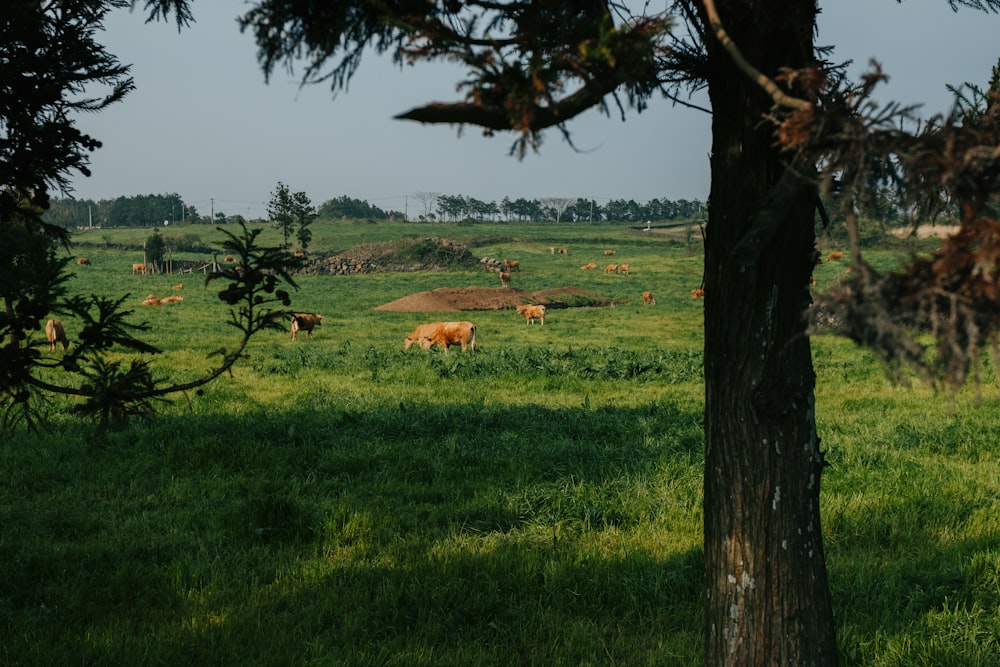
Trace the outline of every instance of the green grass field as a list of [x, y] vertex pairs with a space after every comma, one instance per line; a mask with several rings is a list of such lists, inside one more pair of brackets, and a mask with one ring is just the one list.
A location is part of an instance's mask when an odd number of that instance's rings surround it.
[[[45, 433], [8, 433], [0, 449], [0, 665], [699, 665], [702, 659], [702, 303], [689, 295], [701, 282], [701, 251], [684, 236], [653, 235], [613, 225], [317, 223], [312, 247], [324, 251], [407, 236], [443, 236], [467, 243], [476, 255], [521, 260], [516, 287], [535, 290], [573, 285], [614, 299], [618, 307], [551, 310], [544, 326], [528, 326], [513, 310], [462, 313], [479, 326], [479, 353], [402, 350], [412, 326], [457, 314], [376, 312], [378, 305], [434, 287], [499, 286], [495, 274], [473, 271], [301, 277], [292, 308], [326, 315], [313, 338], [292, 342], [287, 332], [260, 334], [232, 375], [160, 406], [160, 411], [94, 441], [63, 399], [54, 399]], [[819, 432], [830, 463], [823, 486], [824, 530], [843, 664], [881, 666], [1000, 665], [1000, 405], [993, 368], [986, 369], [981, 401], [970, 387], [952, 401], [919, 385], [906, 389], [888, 383], [874, 358], [845, 341], [823, 335], [814, 339]], [[198, 275], [133, 276], [130, 269], [147, 230], [95, 230], [77, 235], [74, 253], [92, 258], [92, 267], [72, 267], [78, 291], [129, 297], [137, 318], [153, 325], [148, 340], [165, 351], [152, 360], [160, 378], [191, 380], [211, 365], [208, 353], [237, 339], [224, 306]], [[604, 267], [606, 247], [633, 267], [629, 276], [579, 270], [591, 260]], [[184, 302], [151, 309], [138, 305], [145, 294], [167, 295], [182, 281]], [[820, 287], [836, 280], [845, 265], [823, 263], [815, 272]], [[207, 243], [222, 237], [214, 228], [190, 227], [162, 232], [197, 234]], [[654, 291], [657, 306], [641, 304], [643, 290]], [[889, 267], [897, 253], [885, 250], [876, 259]], [[569, 256], [551, 255], [550, 246], [567, 247]]]

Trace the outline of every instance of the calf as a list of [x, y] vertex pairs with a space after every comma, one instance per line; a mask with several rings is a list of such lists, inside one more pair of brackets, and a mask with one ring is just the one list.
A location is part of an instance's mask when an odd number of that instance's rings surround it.
[[77, 261], [78, 266], [88, 265], [92, 264], [90, 259], [86, 257], [79, 257], [78, 256]]
[[469, 350], [476, 351], [476, 327], [472, 322], [464, 321], [460, 322], [436, 322], [417, 326], [405, 340], [404, 349], [408, 349], [415, 343], [419, 343], [422, 349], [429, 349], [436, 344], [443, 348], [446, 353], [450, 345], [460, 345], [463, 352]]
[[291, 340], [297, 340], [297, 335], [300, 330], [306, 331], [308, 337], [312, 338], [312, 333], [314, 328], [321, 325], [322, 320], [324, 316], [322, 314], [306, 313], [293, 313], [291, 316]]
[[696, 288], [691, 291], [692, 299], [699, 299], [704, 298], [705, 294], [705, 290], [702, 288]]
[[67, 350], [69, 343], [64, 327], [60, 320], [52, 318], [47, 321], [45, 329], [50, 351], [55, 351], [57, 342], [61, 345], [63, 350]]
[[546, 309], [545, 305], [524, 304], [517, 306], [517, 312], [525, 318], [528, 325], [533, 324], [535, 319], [539, 320], [541, 325], [544, 325]]
[[508, 271], [503, 271], [499, 273], [501, 281], [503, 287], [509, 287], [511, 278], [511, 273]]
[[515, 270], [519, 272], [519, 261], [513, 260], [509, 260], [505, 258], [503, 261], [506, 272], [507, 271]]
[[642, 298], [644, 305], [655, 305], [656, 301], [651, 291], [644, 291], [642, 294]]

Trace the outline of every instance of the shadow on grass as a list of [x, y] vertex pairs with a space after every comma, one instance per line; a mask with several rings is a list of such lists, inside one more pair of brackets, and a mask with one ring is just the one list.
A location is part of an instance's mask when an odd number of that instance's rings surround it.
[[87, 446], [79, 435], [56, 437], [6, 461], [19, 470], [6, 487], [1, 520], [10, 527], [0, 548], [3, 562], [0, 613], [9, 631], [2, 657], [15, 664], [49, 664], [53, 659], [100, 664], [531, 664], [699, 664], [701, 652], [702, 557], [700, 548], [701, 416], [664, 405], [601, 409], [412, 404], [405, 400], [362, 411], [309, 406], [276, 414], [263, 409], [236, 415], [161, 416], [111, 435], [104, 444]]

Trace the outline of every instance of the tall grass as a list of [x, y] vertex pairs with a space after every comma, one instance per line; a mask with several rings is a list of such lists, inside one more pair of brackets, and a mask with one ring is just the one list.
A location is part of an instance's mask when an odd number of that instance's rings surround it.
[[[319, 224], [315, 237], [329, 246], [420, 231], [480, 244], [477, 254], [522, 260], [525, 290], [575, 285], [621, 300], [615, 308], [553, 310], [544, 326], [528, 326], [512, 311], [466, 313], [479, 326], [481, 349], [476, 355], [401, 349], [412, 325], [451, 315], [382, 312], [372, 308], [410, 293], [441, 286], [493, 285], [492, 276], [473, 271], [359, 276], [302, 276], [293, 307], [327, 315], [312, 338], [291, 342], [286, 332], [261, 337], [230, 376], [96, 441], [55, 401], [46, 434], [11, 433], [0, 447], [0, 663], [15, 665], [327, 664], [332, 665], [696, 665], [702, 658], [701, 484], [702, 456], [701, 303], [689, 295], [700, 283], [700, 259], [681, 244], [610, 226], [418, 226]], [[995, 439], [998, 407], [992, 370], [980, 401], [970, 389], [949, 400], [919, 385], [907, 390], [887, 383], [874, 359], [843, 341], [822, 336], [814, 340], [819, 430], [829, 463], [823, 486], [824, 532], [843, 662], [849, 665], [1000, 665], [1000, 448]], [[149, 337], [165, 351], [153, 364], [166, 376], [194, 376], [229, 338], [224, 310], [212, 293], [184, 276], [183, 303], [143, 310], [137, 300], [181, 282], [177, 276], [131, 276], [130, 255], [88, 247], [95, 266], [75, 269], [80, 287], [112, 295], [135, 293], [137, 314], [153, 325]], [[631, 277], [583, 272], [578, 267], [613, 246], [636, 267]], [[816, 272], [821, 283], [835, 279], [839, 268], [822, 264]], [[659, 303], [646, 308], [634, 295], [649, 288]], [[569, 257], [547, 252], [553, 242], [570, 247]]]

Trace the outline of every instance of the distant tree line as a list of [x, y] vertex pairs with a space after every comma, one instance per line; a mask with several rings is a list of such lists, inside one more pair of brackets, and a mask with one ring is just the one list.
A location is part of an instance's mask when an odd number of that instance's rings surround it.
[[419, 220], [475, 221], [562, 222], [590, 222], [611, 221], [632, 222], [659, 221], [694, 218], [706, 214], [706, 205], [698, 200], [679, 200], [657, 199], [641, 204], [633, 200], [611, 200], [602, 205], [593, 199], [572, 198], [512, 199], [506, 197], [498, 203], [494, 201], [482, 201], [472, 197], [445, 195], [436, 195], [436, 213], [418, 216]]
[[[554, 222], [593, 222], [610, 221], [635, 222], [692, 219], [706, 214], [707, 205], [699, 200], [681, 200], [655, 199], [641, 204], [634, 200], [614, 199], [602, 204], [593, 199], [571, 198], [513, 199], [506, 197], [499, 201], [483, 201], [470, 196], [421, 193], [426, 200], [423, 213], [409, 217], [413, 220], [423, 222], [448, 221], [509, 221], [547, 223]], [[209, 223], [221, 224], [249, 222], [242, 215], [214, 211], [214, 216], [201, 214], [194, 205], [185, 203], [177, 193], [170, 194], [125, 196], [95, 201], [86, 199], [53, 199], [50, 209], [43, 214], [46, 222], [68, 229], [92, 226], [102, 228], [163, 226], [164, 222]], [[344, 195], [329, 200], [316, 207], [317, 218], [331, 220], [404, 220], [408, 216], [403, 212], [383, 209], [366, 201]]]

